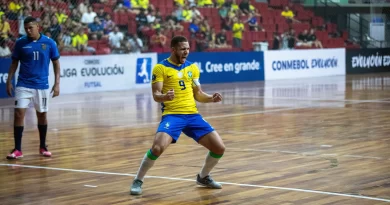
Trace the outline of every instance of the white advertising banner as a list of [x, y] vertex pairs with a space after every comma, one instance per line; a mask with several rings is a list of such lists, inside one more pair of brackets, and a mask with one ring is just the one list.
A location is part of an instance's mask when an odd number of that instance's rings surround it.
[[[151, 74], [153, 66], [157, 63], [157, 53], [146, 53], [144, 54], [103, 55], [83, 56], [62, 56], [60, 59], [61, 73], [60, 90], [61, 94], [81, 93], [86, 92], [109, 91], [121, 90], [150, 87]], [[54, 71], [51, 63], [50, 68], [49, 84], [52, 86], [54, 82]]]
[[345, 75], [346, 71], [345, 64], [345, 48], [338, 48], [336, 49], [321, 49], [299, 50], [289, 50], [265, 51], [264, 54], [265, 80], [288, 79], [328, 76], [341, 75]]

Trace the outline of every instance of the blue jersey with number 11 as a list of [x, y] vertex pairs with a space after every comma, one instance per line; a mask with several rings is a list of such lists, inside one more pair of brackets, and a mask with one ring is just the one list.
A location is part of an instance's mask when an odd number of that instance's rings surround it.
[[16, 42], [14, 50], [12, 56], [12, 58], [20, 62], [18, 81], [16, 86], [18, 86], [35, 89], [49, 89], [48, 75], [49, 77], [49, 68], [50, 60], [56, 60], [60, 58], [60, 55], [57, 48], [55, 41], [50, 38], [46, 36], [41, 34], [39, 40], [32, 40], [26, 36], [19, 38]]

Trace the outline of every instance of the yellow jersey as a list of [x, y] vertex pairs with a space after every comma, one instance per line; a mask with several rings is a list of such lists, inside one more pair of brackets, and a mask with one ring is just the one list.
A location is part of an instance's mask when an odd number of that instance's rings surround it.
[[176, 97], [171, 101], [166, 101], [161, 104], [162, 115], [171, 114], [194, 114], [198, 113], [194, 96], [193, 89], [196, 85], [194, 81], [198, 81], [200, 76], [200, 71], [196, 64], [188, 61], [187, 60], [184, 64], [178, 65], [172, 62], [168, 58], [159, 63], [153, 68], [152, 75], [152, 84], [159, 82], [163, 82], [163, 86], [162, 93], [166, 93], [173, 88]]
[[245, 28], [243, 23], [234, 23], [233, 26], [232, 30], [233, 32], [233, 37], [235, 38], [242, 39], [242, 35], [244, 28]]

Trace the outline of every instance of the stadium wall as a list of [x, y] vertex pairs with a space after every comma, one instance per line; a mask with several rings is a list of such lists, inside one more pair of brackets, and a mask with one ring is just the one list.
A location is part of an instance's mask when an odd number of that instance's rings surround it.
[[[254, 52], [213, 52], [191, 53], [189, 60], [197, 64], [201, 70], [201, 83], [205, 84], [216, 83], [225, 83], [269, 80], [280, 79], [296, 79], [300, 78], [330, 76], [339, 75], [343, 76], [346, 72], [346, 53], [345, 49], [312, 49], [308, 50], [293, 50]], [[169, 53], [160, 54], [152, 53], [144, 53], [146, 54], [118, 55], [67, 56], [60, 57], [61, 67], [61, 94], [107, 91], [126, 90], [150, 87], [151, 73], [154, 65], [168, 57]], [[0, 98], [7, 97], [5, 90], [5, 84], [7, 77], [8, 70], [11, 60], [2, 58], [0, 74]], [[50, 87], [53, 83], [54, 77], [53, 69], [50, 65], [50, 74], [49, 79]]]

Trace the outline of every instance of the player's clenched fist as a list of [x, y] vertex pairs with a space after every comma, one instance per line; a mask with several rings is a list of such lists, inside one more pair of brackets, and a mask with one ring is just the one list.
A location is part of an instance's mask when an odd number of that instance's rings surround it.
[[174, 99], [175, 96], [174, 91], [173, 89], [169, 90], [165, 95], [165, 99], [166, 101], [170, 101]]
[[213, 95], [213, 102], [218, 102], [222, 101], [222, 95], [220, 93], [216, 93], [214, 94]]

